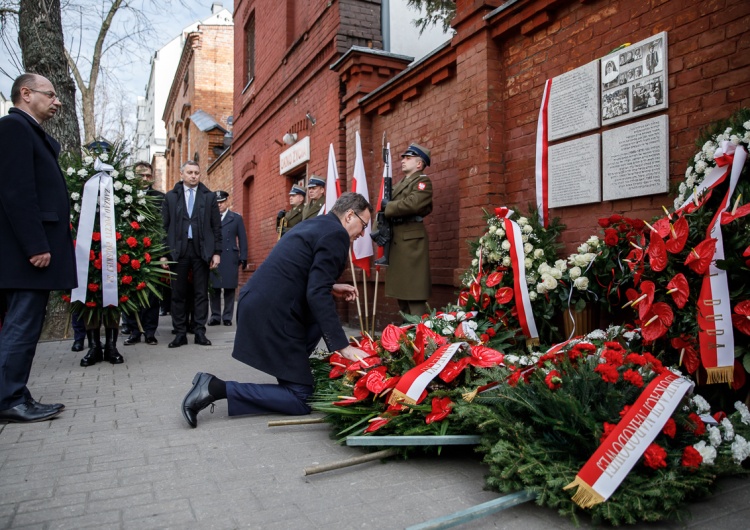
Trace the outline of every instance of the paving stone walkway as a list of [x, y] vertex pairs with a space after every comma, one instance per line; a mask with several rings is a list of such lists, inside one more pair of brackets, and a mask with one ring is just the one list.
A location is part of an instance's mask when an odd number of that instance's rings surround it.
[[[338, 446], [329, 438], [330, 428], [325, 424], [268, 428], [266, 423], [281, 416], [227, 418], [226, 402], [218, 403], [212, 415], [207, 408], [199, 416], [198, 429], [189, 429], [178, 409], [196, 371], [208, 371], [223, 379], [274, 383], [273, 379], [230, 358], [235, 328], [221, 326], [207, 328], [212, 347], [190, 345], [175, 349], [166, 348], [171, 338], [169, 317], [161, 317], [157, 345], [118, 346], [127, 361], [122, 365], [99, 364], [84, 369], [78, 365], [81, 354], [70, 351], [71, 341], [40, 343], [29, 384], [34, 397], [44, 402], [65, 402], [66, 410], [53, 421], [24, 425], [0, 425], [0, 529], [134, 529], [163, 528], [186, 529], [401, 529], [494, 499], [499, 495], [482, 489], [485, 469], [470, 448], [449, 450], [439, 457], [426, 457], [361, 464], [355, 467], [304, 477], [303, 468], [361, 455], [362, 449]], [[715, 497], [692, 506], [693, 519], [683, 524], [640, 525], [635, 528], [750, 528], [750, 480], [732, 479], [720, 481], [721, 490]], [[569, 529], [575, 526], [552, 511], [528, 503], [461, 526], [466, 529], [494, 528], [520, 530]]]

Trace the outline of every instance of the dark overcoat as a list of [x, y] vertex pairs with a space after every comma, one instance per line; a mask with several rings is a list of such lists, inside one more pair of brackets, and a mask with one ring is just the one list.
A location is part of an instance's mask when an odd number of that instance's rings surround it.
[[389, 265], [387, 269], [385, 292], [387, 296], [403, 300], [426, 300], [430, 297], [432, 285], [429, 258], [429, 244], [427, 232], [423, 221], [416, 221], [414, 216], [425, 217], [432, 211], [432, 185], [430, 180], [425, 174], [415, 174], [402, 180], [393, 187], [391, 199], [387, 204], [384, 212], [387, 219], [393, 221], [393, 235], [390, 245]]
[[242, 216], [231, 211], [227, 211], [222, 222], [222, 248], [221, 261], [216, 274], [211, 277], [211, 284], [214, 288], [229, 289], [235, 289], [238, 285], [238, 269], [240, 261], [247, 261], [247, 238], [244, 223]]
[[[60, 150], [60, 144], [46, 133], [31, 116], [20, 110], [13, 108], [0, 121], [0, 210], [0, 237], [2, 253], [0, 260], [0, 289], [68, 290], [77, 286], [74, 249], [70, 227], [70, 208], [67, 186], [57, 161]], [[49, 251], [51, 258], [49, 266], [44, 268], [35, 267], [28, 261], [31, 256]]]
[[[193, 238], [198, 238], [202, 257], [206, 262], [210, 262], [213, 255], [222, 253], [221, 219], [215, 194], [202, 183], [199, 183], [196, 189], [196, 195], [193, 210], [193, 217], [197, 216], [197, 234], [193, 231]], [[188, 224], [184, 215], [187, 208], [184, 196], [185, 192], [183, 182], [181, 181], [176, 183], [173, 189], [166, 193], [162, 209], [163, 222], [166, 233], [166, 244], [170, 251], [169, 256], [172, 261], [177, 261], [187, 250], [187, 240]]]
[[265, 260], [241, 290], [238, 305], [237, 320], [238, 324], [232, 356], [242, 362], [278, 378], [300, 384], [312, 385], [313, 381], [308, 358], [322, 337], [331, 352], [345, 347], [349, 344], [338, 317], [331, 287], [341, 275], [347, 263], [350, 244], [349, 236], [336, 214], [330, 213], [299, 224], [279, 241]]

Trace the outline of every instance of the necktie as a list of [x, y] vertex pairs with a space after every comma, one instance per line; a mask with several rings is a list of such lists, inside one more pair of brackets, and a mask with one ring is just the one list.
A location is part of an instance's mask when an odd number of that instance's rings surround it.
[[[189, 195], [188, 196], [188, 204], [187, 206], [188, 210], [188, 214], [192, 219], [192, 215], [194, 204], [194, 189], [190, 188], [188, 190]], [[192, 222], [188, 229], [188, 239], [192, 239]]]

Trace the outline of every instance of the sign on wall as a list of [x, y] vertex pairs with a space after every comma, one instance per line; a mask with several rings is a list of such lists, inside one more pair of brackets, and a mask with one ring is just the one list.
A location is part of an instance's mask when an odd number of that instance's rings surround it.
[[310, 136], [305, 137], [280, 154], [280, 174], [284, 175], [310, 160]]
[[600, 127], [599, 61], [597, 60], [553, 78], [550, 91], [549, 110], [549, 140], [553, 141]]

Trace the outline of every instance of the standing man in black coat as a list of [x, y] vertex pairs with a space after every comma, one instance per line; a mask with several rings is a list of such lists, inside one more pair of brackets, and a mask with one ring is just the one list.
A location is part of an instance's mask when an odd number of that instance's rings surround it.
[[355, 286], [335, 283], [345, 268], [352, 241], [362, 236], [371, 218], [372, 208], [362, 195], [348, 192], [342, 194], [329, 213], [299, 224], [276, 244], [267, 258], [241, 290], [237, 315], [238, 324], [233, 356], [240, 361], [277, 378], [278, 384], [260, 384], [223, 381], [208, 373], [196, 373], [192, 388], [182, 402], [183, 416], [191, 427], [197, 427], [197, 413], [218, 399], [228, 399], [229, 415], [260, 414], [276, 412], [293, 415], [309, 414], [311, 410], [307, 402], [313, 391], [313, 379], [308, 359], [322, 337], [330, 351], [338, 351], [351, 360], [362, 359], [368, 354], [349, 344], [335, 309], [335, 297], [350, 301], [356, 298]]
[[[143, 333], [139, 331], [135, 315], [127, 315], [123, 314], [123, 321], [125, 325], [130, 331], [130, 336], [124, 341], [124, 345], [129, 346], [140, 342], [142, 334], [144, 335], [146, 343], [150, 345], [157, 345], [158, 341], [155, 336], [159, 321], [159, 297], [154, 293], [149, 291], [148, 298], [149, 306], [141, 309], [138, 315], [141, 325], [143, 329]], [[135, 173], [149, 183], [146, 193], [148, 197], [152, 197], [153, 205], [161, 212], [165, 195], [164, 193], [153, 188], [154, 180], [152, 164], [144, 161], [135, 163], [133, 168]]]
[[200, 182], [200, 168], [196, 162], [188, 160], [180, 167], [181, 180], [166, 194], [162, 212], [170, 259], [178, 263], [172, 266], [176, 276], [172, 278], [172, 305], [171, 309], [175, 338], [168, 346], [174, 348], [187, 344], [187, 323], [186, 298], [189, 287], [188, 276], [192, 269], [194, 299], [195, 343], [201, 345], [211, 345], [205, 334], [205, 328], [208, 311], [208, 277], [210, 269], [216, 269], [220, 263], [222, 238], [220, 215], [215, 194]]
[[3, 256], [0, 260], [0, 296], [4, 299], [7, 310], [0, 333], [0, 422], [32, 422], [50, 419], [63, 411], [63, 404], [44, 405], [35, 401], [26, 386], [43, 324], [50, 290], [72, 290], [77, 284], [74, 248], [71, 235], [68, 190], [57, 160], [60, 150], [60, 144], [39, 126], [55, 115], [61, 104], [50, 81], [40, 75], [24, 74], [16, 79], [11, 90], [11, 99], [15, 107], [0, 122], [0, 238]]
[[[235, 291], [238, 285], [238, 268], [241, 264], [244, 271], [247, 266], [247, 239], [245, 226], [242, 216], [229, 210], [228, 191], [216, 191], [218, 205], [221, 216], [222, 234], [222, 259], [216, 273], [212, 278], [212, 292], [210, 296], [211, 316], [208, 323], [209, 326], [219, 325], [222, 321], [225, 326], [231, 326], [234, 311], [235, 299]], [[223, 313], [221, 309], [222, 290], [223, 291], [224, 307]]]

